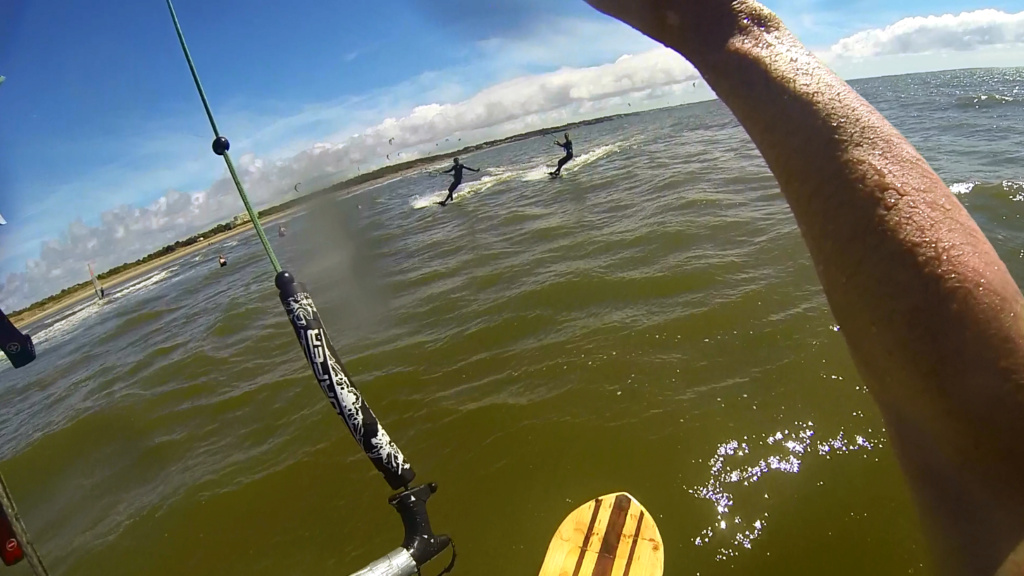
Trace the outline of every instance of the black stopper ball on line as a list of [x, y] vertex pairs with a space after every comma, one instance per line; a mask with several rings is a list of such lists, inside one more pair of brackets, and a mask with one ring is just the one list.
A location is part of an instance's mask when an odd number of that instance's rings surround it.
[[230, 148], [230, 143], [227, 138], [223, 136], [219, 136], [213, 141], [212, 148], [215, 154], [219, 156], [223, 156]]
[[289, 271], [283, 271], [278, 273], [275, 279], [275, 284], [279, 291], [284, 291], [288, 287], [294, 285], [296, 281]]

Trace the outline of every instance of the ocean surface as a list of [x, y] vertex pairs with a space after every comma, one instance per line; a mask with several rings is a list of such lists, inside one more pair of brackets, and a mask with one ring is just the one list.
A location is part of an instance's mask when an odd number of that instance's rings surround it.
[[[635, 115], [573, 131], [577, 158], [557, 181], [546, 176], [561, 151], [544, 137], [470, 154], [462, 160], [483, 172], [469, 175], [452, 205], [437, 207], [449, 180], [420, 172], [346, 197], [328, 198], [287, 219], [290, 235], [271, 240], [286, 268], [307, 283], [353, 379], [424, 481], [441, 486], [430, 505], [433, 524], [458, 542], [457, 574], [507, 576], [537, 573], [549, 540], [563, 517], [592, 497], [628, 490], [654, 515], [666, 542], [666, 574], [922, 574], [930, 572], [921, 528], [878, 412], [852, 366], [789, 210], [755, 147], [722, 104], [709, 102]], [[39, 361], [20, 371], [0, 365], [0, 464], [39, 549], [55, 575], [346, 575], [401, 544], [401, 523], [386, 501], [389, 491], [327, 403], [306, 365], [276, 296], [271, 268], [254, 235], [246, 233], [167, 267], [30, 329], [38, 341]], [[914, 143], [975, 217], [1020, 283], [1024, 276], [1024, 69], [950, 72], [860, 81], [854, 86]], [[231, 260], [224, 270], [215, 265], [221, 251]]]

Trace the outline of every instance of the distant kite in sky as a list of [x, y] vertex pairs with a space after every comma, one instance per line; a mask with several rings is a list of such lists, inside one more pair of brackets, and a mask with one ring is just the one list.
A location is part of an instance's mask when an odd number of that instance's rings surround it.
[[6, 225], [7, 223], [5, 219], [4, 219], [2, 215], [0, 215], [0, 225]]

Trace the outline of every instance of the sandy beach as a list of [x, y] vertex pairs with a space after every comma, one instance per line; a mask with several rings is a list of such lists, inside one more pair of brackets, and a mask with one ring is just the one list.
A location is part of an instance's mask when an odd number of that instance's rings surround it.
[[[200, 242], [116, 275], [102, 280], [103, 286], [109, 289], [142, 277], [168, 264], [203, 250], [214, 244], [254, 230], [251, 224], [247, 223], [231, 230], [205, 239]], [[9, 318], [19, 329], [76, 305], [87, 299], [95, 297], [92, 285], [87, 285], [66, 297], [34, 310]], [[302, 207], [297, 207], [260, 220], [263, 226], [296, 213]]]

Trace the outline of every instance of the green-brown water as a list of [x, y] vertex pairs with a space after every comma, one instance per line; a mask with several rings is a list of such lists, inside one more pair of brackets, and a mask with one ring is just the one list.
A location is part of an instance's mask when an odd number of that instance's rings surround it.
[[[755, 148], [720, 103], [703, 103], [587, 127], [574, 134], [578, 161], [562, 180], [547, 181], [541, 168], [559, 155], [545, 138], [492, 149], [463, 160], [486, 171], [463, 185], [466, 195], [442, 210], [427, 198], [448, 185], [444, 180], [412, 175], [348, 198], [327, 200], [288, 221], [290, 235], [273, 241], [286, 267], [308, 284], [357, 384], [424, 480], [442, 486], [431, 503], [433, 526], [457, 539], [460, 574], [518, 575], [535, 573], [559, 520], [584, 501], [607, 492], [629, 490], [655, 515], [666, 542], [667, 574], [926, 574], [927, 555], [914, 509], [875, 408], [851, 364], [790, 213]], [[402, 525], [386, 502], [389, 491], [328, 406], [304, 363], [272, 287], [273, 275], [252, 234], [112, 292], [108, 302], [86, 306], [32, 329], [40, 341], [40, 360], [22, 371], [0, 368], [0, 463], [41, 552], [56, 575], [345, 575], [399, 545]], [[915, 143], [973, 213], [1019, 280], [1024, 278], [1021, 226], [1024, 70], [945, 73], [859, 82], [856, 86]], [[226, 252], [231, 267], [216, 269], [216, 253]]]

